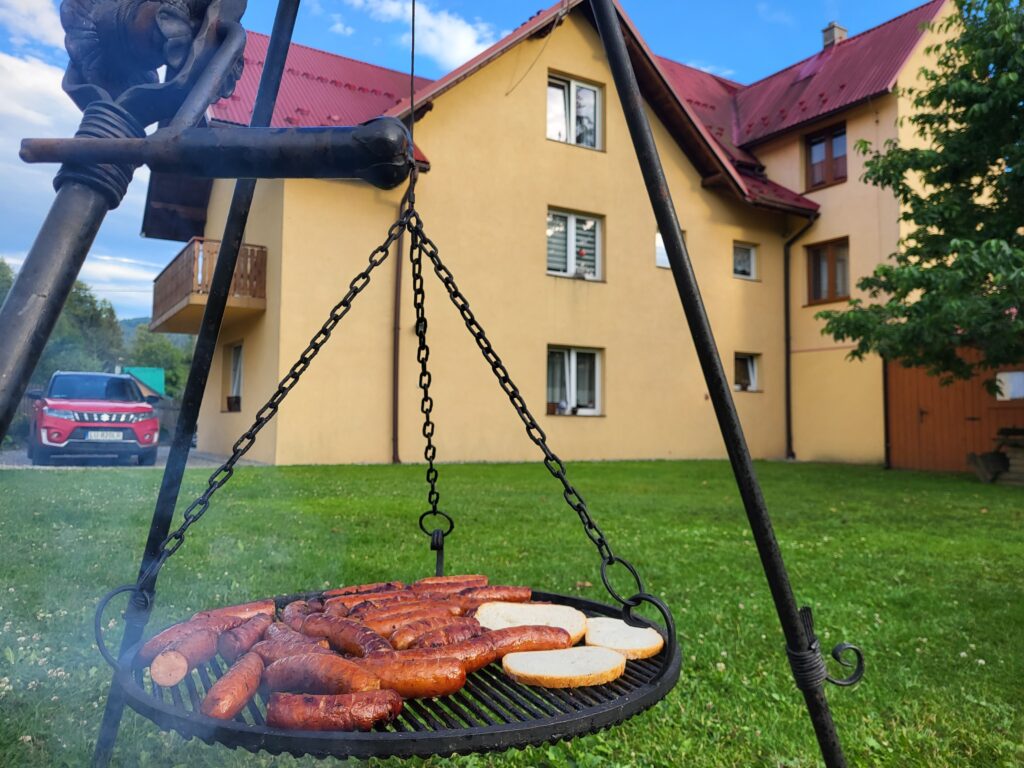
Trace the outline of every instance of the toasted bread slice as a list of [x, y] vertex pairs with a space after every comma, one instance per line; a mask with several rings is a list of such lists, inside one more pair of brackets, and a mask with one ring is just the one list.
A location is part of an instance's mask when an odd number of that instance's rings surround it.
[[529, 603], [489, 602], [481, 605], [475, 613], [475, 617], [482, 627], [493, 630], [521, 626], [534, 626], [539, 625], [563, 628], [568, 632], [574, 645], [582, 639], [586, 632], [586, 615], [574, 608], [546, 603]]
[[642, 659], [651, 657], [660, 652], [664, 645], [664, 639], [658, 631], [650, 627], [632, 627], [623, 620], [606, 617], [592, 617], [587, 620], [586, 645], [606, 648], [617, 651], [628, 659]]
[[618, 652], [594, 646], [583, 646], [569, 649], [512, 653], [505, 656], [502, 663], [505, 674], [519, 683], [550, 688], [567, 688], [600, 685], [617, 679], [625, 670], [626, 658]]

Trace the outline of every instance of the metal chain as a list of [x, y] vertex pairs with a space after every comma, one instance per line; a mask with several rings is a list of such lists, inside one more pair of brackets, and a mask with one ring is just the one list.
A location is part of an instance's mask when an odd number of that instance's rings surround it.
[[251, 426], [233, 445], [231, 455], [209, 478], [206, 490], [184, 511], [184, 521], [178, 529], [168, 535], [161, 544], [159, 556], [140, 582], [160, 568], [165, 560], [175, 553], [184, 542], [185, 532], [208, 510], [212, 496], [233, 476], [235, 465], [253, 446], [260, 431], [276, 414], [282, 402], [298, 382], [325, 343], [329, 340], [334, 330], [350, 310], [354, 300], [371, 282], [371, 273], [387, 259], [391, 248], [406, 229], [413, 212], [410, 204], [390, 227], [385, 241], [370, 254], [367, 265], [350, 283], [347, 293], [331, 311], [328, 318], [279, 384], [267, 403], [259, 409]]
[[612, 588], [606, 576], [606, 567], [617, 563], [626, 566], [637, 582], [637, 594], [644, 593], [643, 584], [634, 567], [614, 554], [603, 532], [590, 515], [585, 501], [568, 479], [565, 464], [547, 445], [547, 436], [528, 408], [518, 388], [512, 380], [503, 362], [494, 349], [483, 328], [471, 310], [469, 302], [459, 289], [451, 272], [441, 259], [436, 245], [424, 234], [422, 218], [413, 210], [409, 223], [409, 231], [415, 233], [421, 251], [430, 261], [437, 276], [443, 284], [452, 302], [458, 310], [481, 352], [525, 427], [529, 438], [543, 452], [545, 468], [562, 484], [564, 500], [579, 516], [587, 536], [596, 547], [602, 560], [602, 577], [611, 595], [625, 605], [635, 602], [635, 597], [623, 598]]

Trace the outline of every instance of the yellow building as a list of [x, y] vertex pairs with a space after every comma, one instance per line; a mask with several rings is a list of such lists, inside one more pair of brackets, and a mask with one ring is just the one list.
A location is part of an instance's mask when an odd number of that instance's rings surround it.
[[[557, 452], [566, 459], [707, 458], [725, 454], [604, 53], [586, 4], [575, 0], [538, 14], [483, 54], [436, 82], [418, 82], [416, 142], [429, 164], [416, 189], [424, 225]], [[849, 295], [857, 279], [897, 248], [899, 208], [891, 195], [860, 182], [863, 160], [851, 149], [857, 140], [907, 139], [897, 126], [908, 105], [893, 90], [916, 76], [933, 33], [920, 28], [950, 6], [937, 0], [854, 38], [830, 24], [819, 54], [748, 87], [654, 56], [626, 18], [623, 25], [675, 203], [752, 453], [756, 457], [881, 462], [885, 454], [881, 362], [848, 363], [845, 348], [822, 336], [814, 312]], [[403, 190], [384, 192], [353, 182], [272, 180], [259, 183], [214, 366], [199, 421], [199, 449], [226, 454], [343, 294], [397, 215]], [[422, 457], [420, 397], [408, 255], [394, 249], [249, 455], [276, 464], [415, 461]], [[438, 280], [426, 275], [437, 455], [447, 461], [535, 459], [536, 451]], [[233, 183], [202, 183], [153, 174], [144, 224], [145, 235], [191, 242], [155, 281], [153, 329], [196, 332]], [[293, 45], [273, 125], [341, 125], [408, 110], [408, 75]], [[267, 40], [250, 33], [245, 74], [235, 95], [211, 109], [213, 122], [247, 123]]]

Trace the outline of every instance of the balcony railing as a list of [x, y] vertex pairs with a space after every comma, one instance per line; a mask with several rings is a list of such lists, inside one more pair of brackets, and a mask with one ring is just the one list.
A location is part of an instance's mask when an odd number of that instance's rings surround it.
[[[194, 333], [198, 331], [210, 286], [220, 246], [220, 241], [193, 238], [154, 280], [153, 305], [151, 329], [159, 332]], [[225, 319], [266, 311], [266, 284], [267, 250], [263, 246], [243, 245], [239, 253], [228, 299]]]

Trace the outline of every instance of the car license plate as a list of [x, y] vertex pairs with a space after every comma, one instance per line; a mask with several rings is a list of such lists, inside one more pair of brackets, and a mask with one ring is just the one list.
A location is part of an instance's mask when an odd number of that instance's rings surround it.
[[113, 431], [87, 431], [87, 440], [94, 441], [103, 441], [105, 442], [120, 441], [124, 438], [122, 432]]

